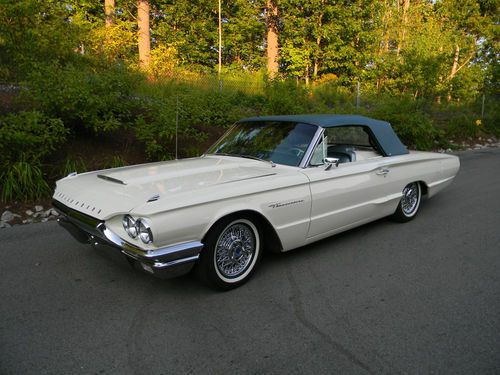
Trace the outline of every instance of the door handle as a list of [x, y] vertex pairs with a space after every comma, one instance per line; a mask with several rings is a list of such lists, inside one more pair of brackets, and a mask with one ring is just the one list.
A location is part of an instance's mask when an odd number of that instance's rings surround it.
[[383, 168], [379, 169], [376, 173], [377, 175], [384, 176], [384, 177], [388, 174], [390, 170], [386, 168]]

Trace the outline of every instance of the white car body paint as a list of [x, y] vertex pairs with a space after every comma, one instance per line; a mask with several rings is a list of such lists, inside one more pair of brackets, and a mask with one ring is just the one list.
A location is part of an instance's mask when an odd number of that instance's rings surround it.
[[[219, 219], [236, 212], [248, 210], [256, 212], [265, 217], [274, 228], [285, 251], [289, 250], [394, 213], [400, 199], [403, 188], [410, 182], [419, 181], [424, 182], [429, 198], [451, 183], [459, 168], [459, 159], [454, 155], [412, 151], [405, 155], [367, 158], [327, 169], [323, 166], [304, 168], [281, 165], [274, 166], [266, 162], [227, 156], [210, 155], [197, 158], [153, 163], [85, 173], [67, 177], [58, 181], [53, 198], [71, 209], [93, 217], [106, 223], [106, 227], [126, 241], [146, 251], [193, 241], [202, 241], [207, 232]], [[128, 237], [122, 225], [122, 219], [125, 214], [150, 219], [154, 242], [146, 245], [139, 240]], [[159, 195], [159, 199], [148, 202], [154, 195]]]

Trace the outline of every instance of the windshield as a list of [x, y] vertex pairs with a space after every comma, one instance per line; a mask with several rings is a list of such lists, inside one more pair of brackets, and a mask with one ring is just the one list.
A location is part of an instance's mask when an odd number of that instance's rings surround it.
[[208, 154], [215, 154], [244, 157], [255, 158], [281, 164], [292, 166], [298, 166], [302, 159], [317, 130], [317, 126], [301, 123], [287, 122], [263, 121], [261, 122], [243, 122], [235, 124], [212, 148], [208, 150]]

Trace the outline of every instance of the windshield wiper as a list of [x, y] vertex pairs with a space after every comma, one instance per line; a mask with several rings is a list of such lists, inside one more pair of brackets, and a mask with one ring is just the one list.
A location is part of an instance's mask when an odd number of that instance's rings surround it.
[[260, 161], [265, 162], [271, 164], [272, 167], [275, 167], [276, 165], [273, 161], [264, 159], [256, 156], [243, 154], [229, 153], [223, 153], [217, 152], [215, 153], [210, 154], [213, 155], [217, 155], [224, 156], [239, 157], [246, 158]]
[[255, 156], [251, 155], [247, 155], [241, 154], [242, 155], [237, 155], [244, 158], [254, 159], [252, 160], [258, 160], [263, 162], [270, 163], [272, 167], [275, 167], [276, 165], [272, 160], [268, 160]]

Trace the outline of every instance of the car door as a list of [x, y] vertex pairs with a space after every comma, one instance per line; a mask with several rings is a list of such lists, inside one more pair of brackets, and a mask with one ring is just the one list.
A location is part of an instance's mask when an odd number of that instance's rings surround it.
[[[302, 171], [309, 179], [312, 199], [309, 230], [308, 231], [308, 241], [312, 241], [362, 224], [390, 214], [393, 209], [393, 199], [400, 199], [391, 189], [390, 174], [392, 157], [378, 157], [369, 158], [338, 164], [338, 166], [325, 164], [316, 165], [313, 163]], [[325, 145], [321, 146], [321, 141], [317, 148], [323, 148], [323, 153], [326, 157], [324, 150]], [[315, 154], [322, 154], [318, 150]]]

